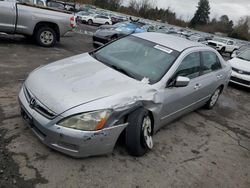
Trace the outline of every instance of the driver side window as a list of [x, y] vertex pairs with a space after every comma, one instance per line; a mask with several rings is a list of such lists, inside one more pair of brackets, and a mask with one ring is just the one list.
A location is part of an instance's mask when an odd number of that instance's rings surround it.
[[177, 76], [182, 76], [187, 77], [191, 79], [198, 77], [200, 74], [201, 67], [200, 54], [199, 52], [194, 52], [185, 57], [184, 59], [177, 70], [176, 75]]

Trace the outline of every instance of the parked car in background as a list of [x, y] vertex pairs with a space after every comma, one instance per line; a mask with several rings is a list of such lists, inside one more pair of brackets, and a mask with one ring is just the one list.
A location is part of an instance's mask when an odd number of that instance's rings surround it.
[[96, 14], [92, 14], [88, 15], [85, 15], [81, 17], [83, 23], [87, 23], [89, 25], [94, 25], [92, 24], [101, 25], [112, 25], [112, 21], [110, 17], [102, 15]]
[[187, 39], [187, 36], [185, 35], [180, 34], [182, 33], [169, 33], [169, 35], [181, 38], [186, 39]]
[[77, 23], [86, 23], [85, 19], [87, 15], [88, 17], [91, 13], [84, 11], [80, 11], [76, 13], [75, 14]]
[[177, 33], [183, 35], [187, 37], [191, 36], [193, 33], [190, 31], [186, 29], [181, 29], [177, 31]]
[[229, 62], [232, 67], [232, 74], [230, 80], [230, 82], [250, 88], [250, 49], [248, 48], [246, 49], [238, 55], [229, 61]]
[[140, 27], [141, 26], [136, 24], [138, 23], [125, 22], [121, 22], [111, 26], [106, 25], [99, 27], [99, 29], [94, 33], [93, 38], [93, 43], [94, 47], [98, 47], [103, 45], [111, 41], [122, 37], [133, 33], [139, 33], [148, 31], [144, 28]]
[[201, 43], [207, 45], [208, 43], [205, 37], [203, 37], [199, 35], [192, 35], [187, 38], [192, 41]]
[[75, 19], [74, 15], [66, 12], [58, 11], [43, 7], [44, 8], [39, 8], [30, 4], [22, 3], [21, 0], [17, 2], [13, 1], [4, 0], [0, 2], [0, 31], [9, 34], [21, 34], [27, 36], [32, 36], [40, 46], [49, 47], [54, 46], [57, 41], [60, 41], [60, 37], [64, 36], [68, 32], [72, 30], [75, 26]]
[[232, 53], [231, 58], [234, 58], [235, 57], [247, 49], [250, 49], [250, 45], [243, 45], [241, 46], [240, 46], [238, 50], [236, 50]]
[[85, 53], [56, 62], [34, 70], [25, 81], [19, 94], [19, 98], [22, 117], [30, 124], [31, 129], [44, 144], [56, 150], [75, 157], [82, 157], [111, 153], [122, 131], [124, 133], [126, 146], [129, 153], [135, 156], [141, 156], [154, 147], [153, 136], [159, 129], [175, 119], [198, 108], [204, 106], [209, 109], [214, 107], [222, 91], [226, 88], [231, 72], [231, 66], [227, 64], [216, 50], [201, 44], [164, 34], [149, 32], [130, 35], [115, 41], [90, 53]]
[[117, 15], [112, 15], [110, 16], [111, 18], [112, 24], [116, 24], [117, 23], [127, 21], [124, 19], [125, 18]]
[[214, 48], [222, 54], [223, 53], [229, 53], [231, 57], [231, 54], [239, 48], [236, 44], [236, 42], [230, 39], [222, 38], [215, 37], [213, 40], [208, 40], [208, 44], [209, 46]]
[[54, 1], [49, 1], [48, 3], [47, 1], [47, 6], [53, 8], [60, 9], [61, 10], [65, 10], [65, 7], [62, 3]]

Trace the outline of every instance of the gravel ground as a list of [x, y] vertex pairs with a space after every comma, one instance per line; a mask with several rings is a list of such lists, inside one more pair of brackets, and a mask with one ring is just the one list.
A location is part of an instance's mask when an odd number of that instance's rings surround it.
[[22, 37], [18, 36], [0, 36], [0, 188], [21, 187], [25, 188], [34, 187], [186, 187], [219, 187], [232, 188], [239, 187], [250, 188], [250, 99], [249, 90], [231, 84], [220, 98], [216, 107], [210, 111], [200, 109], [187, 115], [164, 127], [154, 137], [155, 145], [154, 149], [143, 157], [139, 158], [132, 157], [128, 155], [122, 142], [117, 144], [113, 152], [107, 155], [82, 159], [74, 159], [52, 150], [41, 143], [33, 134], [21, 117], [19, 111], [17, 97], [20, 87], [29, 72], [39, 66], [67, 57], [85, 52], [92, 49], [91, 33], [96, 29], [93, 27], [81, 26], [77, 33], [73, 33], [68, 37], [62, 38], [61, 42], [54, 48], [45, 48], [39, 47]]

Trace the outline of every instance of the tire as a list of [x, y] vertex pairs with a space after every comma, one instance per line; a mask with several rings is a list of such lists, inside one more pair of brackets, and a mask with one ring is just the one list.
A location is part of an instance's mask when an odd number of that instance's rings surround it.
[[130, 155], [137, 156], [142, 156], [149, 150], [153, 148], [153, 142], [152, 138], [153, 130], [153, 123], [149, 115], [148, 111], [142, 108], [139, 108], [133, 112], [129, 115], [128, 120], [129, 125], [126, 129], [126, 143], [127, 149]]
[[106, 22], [105, 25], [110, 25], [109, 22]]
[[236, 49], [234, 49], [230, 54], [230, 59], [233, 53], [234, 53]]
[[93, 25], [93, 21], [90, 19], [87, 21], [88, 25]]
[[53, 47], [56, 43], [57, 37], [56, 33], [52, 28], [44, 26], [44, 27], [39, 28], [35, 34], [35, 39], [38, 44], [39, 45], [45, 47]]
[[223, 47], [220, 51], [221, 56], [224, 52], [225, 54], [225, 47]]
[[217, 88], [210, 98], [208, 102], [206, 103], [205, 108], [208, 109], [212, 109], [216, 104], [222, 91], [222, 87], [218, 87], [220, 88]]

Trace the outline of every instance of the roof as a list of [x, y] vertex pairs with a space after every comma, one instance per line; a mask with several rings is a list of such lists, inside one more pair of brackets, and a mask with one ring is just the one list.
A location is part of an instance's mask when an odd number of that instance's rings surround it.
[[189, 40], [174, 36], [166, 34], [160, 33], [149, 32], [145, 32], [143, 33], [133, 34], [134, 36], [150, 41], [175, 50], [180, 52], [187, 48], [194, 47], [198, 47], [205, 46], [202, 44], [197, 42], [189, 41]]

